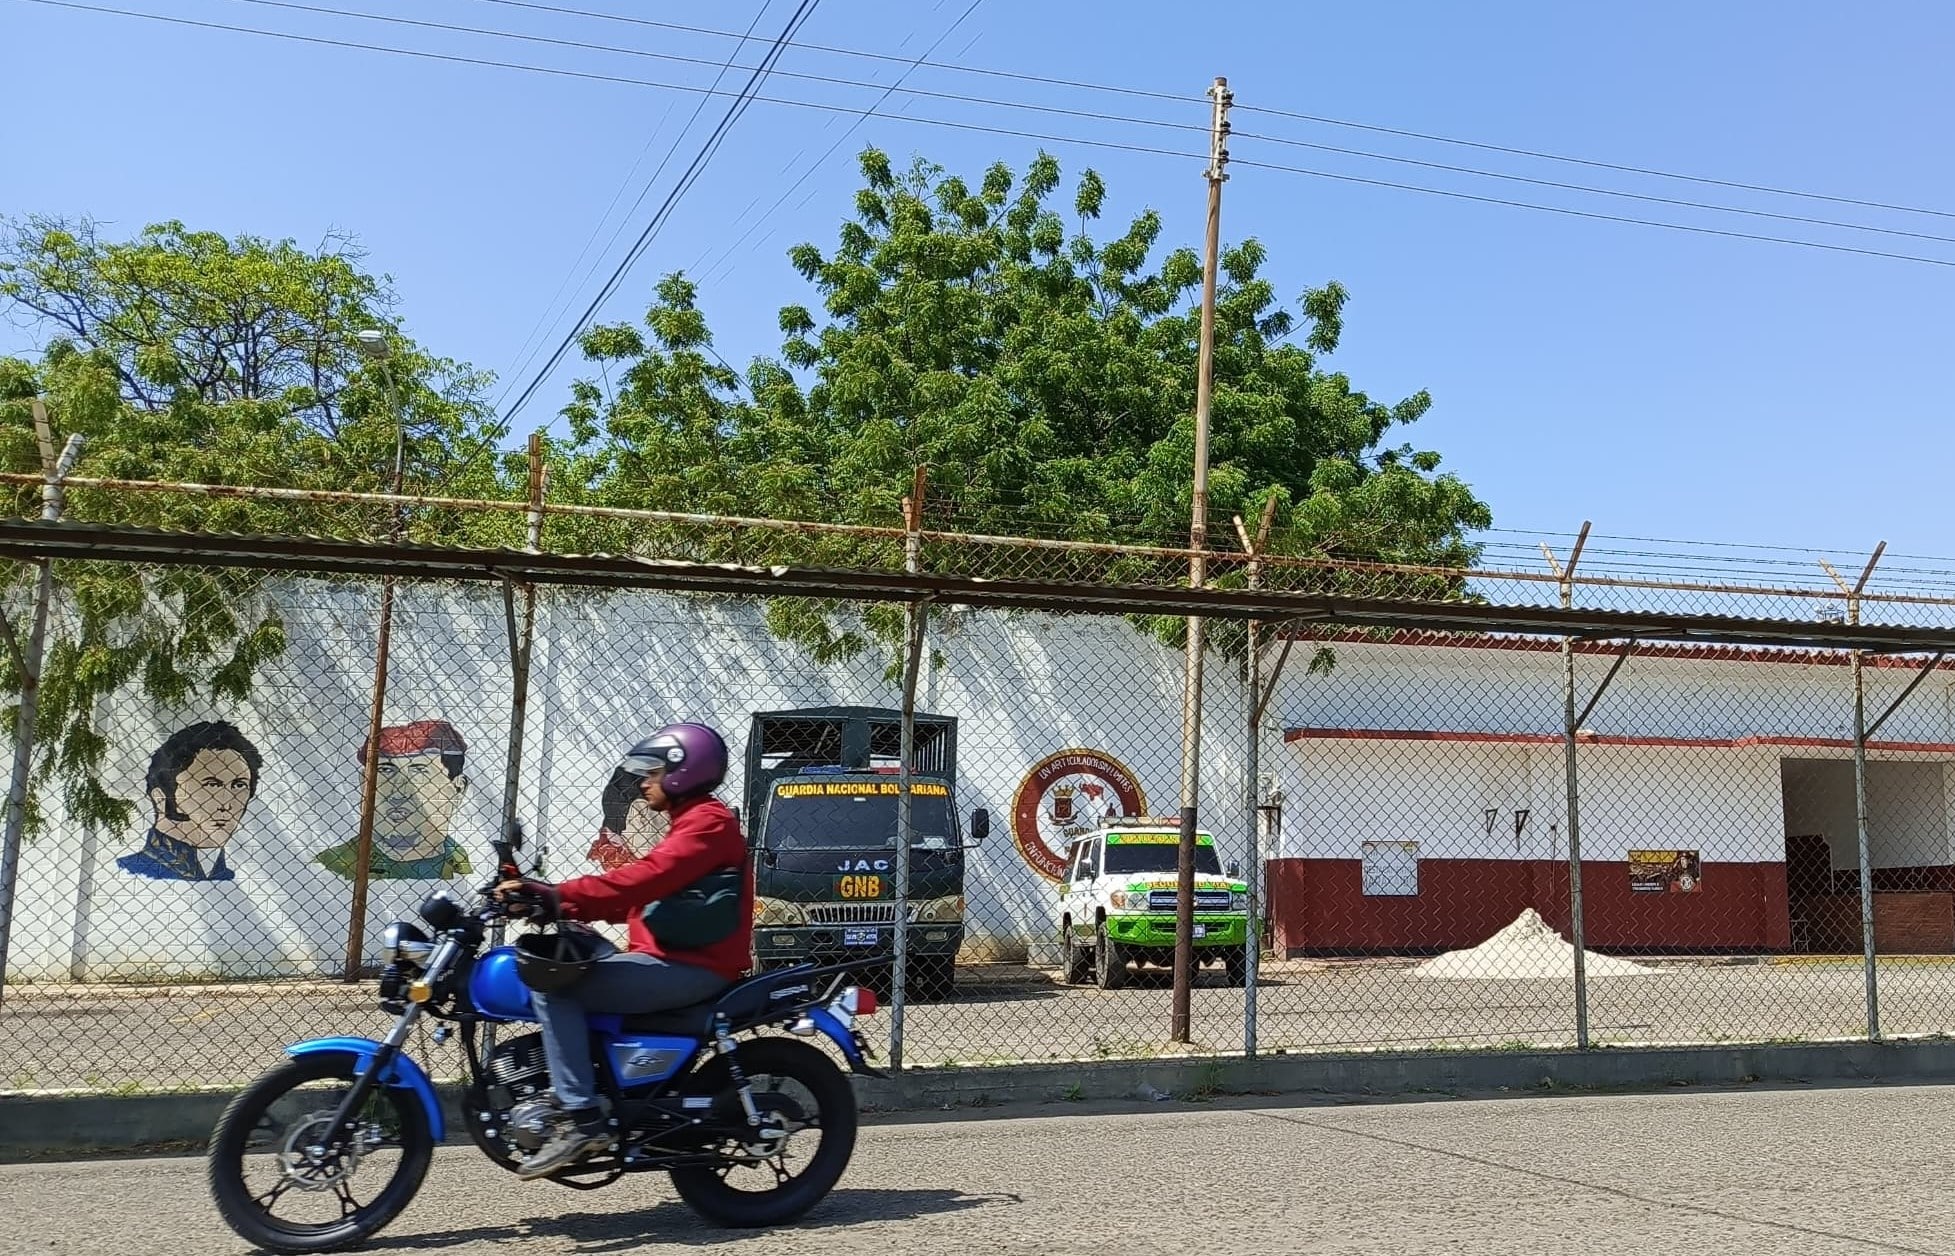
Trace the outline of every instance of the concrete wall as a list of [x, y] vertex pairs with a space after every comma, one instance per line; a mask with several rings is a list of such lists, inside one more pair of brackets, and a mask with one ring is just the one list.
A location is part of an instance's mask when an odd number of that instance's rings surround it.
[[[298, 581], [272, 593], [291, 643], [238, 705], [197, 700], [170, 709], [127, 691], [99, 712], [109, 741], [104, 786], [139, 805], [126, 831], [92, 834], [69, 820], [51, 791], [49, 831], [24, 852], [10, 980], [126, 980], [326, 974], [342, 969], [349, 927], [351, 883], [318, 857], [355, 839], [377, 620], [375, 591]], [[594, 872], [600, 791], [624, 745], [666, 720], [704, 717], [732, 741], [736, 767], [721, 796], [737, 806], [749, 712], [847, 702], [898, 706], [901, 692], [883, 657], [823, 664], [769, 632], [756, 605], [554, 591], [540, 598], [518, 807], [554, 878]], [[1127, 767], [1154, 811], [1179, 808], [1181, 657], [1116, 619], [987, 613], [958, 615], [932, 632], [919, 704], [960, 718], [961, 814], [989, 807], [994, 825], [988, 844], [970, 854], [969, 918], [976, 954], [1025, 955], [1027, 940], [1050, 939], [1053, 890], [1013, 842], [1013, 804], [1030, 767], [1058, 750], [1088, 748]], [[367, 918], [368, 960], [381, 924], [411, 913], [438, 886], [468, 891], [482, 882], [500, 815], [509, 731], [510, 673], [500, 592], [489, 588], [403, 586], [397, 598], [385, 723], [446, 719], [467, 744], [447, 830], [470, 865], [465, 873], [372, 881]], [[199, 719], [232, 721], [264, 757], [260, 783], [223, 855], [233, 880], [172, 880], [134, 875], [117, 862], [142, 847], [152, 814], [143, 783], [151, 752], [171, 733]], [[1247, 858], [1242, 690], [1222, 666], [1211, 671], [1204, 756], [1204, 818], [1229, 858]]]

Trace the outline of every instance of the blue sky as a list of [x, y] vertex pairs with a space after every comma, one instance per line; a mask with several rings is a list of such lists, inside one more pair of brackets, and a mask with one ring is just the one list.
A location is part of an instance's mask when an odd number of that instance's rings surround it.
[[[1273, 144], [1256, 134], [1594, 186], [1955, 238], [1955, 169], [1945, 158], [1955, 106], [1955, 8], [1928, 0], [1819, 3], [1213, 5], [984, 1], [947, 36], [970, 0], [824, 0], [797, 39], [912, 58], [940, 40], [935, 60], [1196, 96], [1225, 73], [1237, 101], [1224, 239], [1261, 238], [1286, 296], [1334, 277], [1351, 291], [1344, 348], [1329, 362], [1380, 399], [1430, 388], [1435, 408], [1407, 437], [1444, 455], [1510, 529], [1569, 532], [1586, 517], [1604, 534], [1857, 549], [1884, 538], [1897, 553], [1955, 554], [1955, 513], [1948, 509], [1952, 267], [1624, 225], [1258, 169], [1255, 160], [1571, 208], [1955, 260], [1955, 244], [1621, 200]], [[0, 0], [0, 46], [10, 51], [0, 131], [0, 213], [91, 214], [120, 235], [156, 220], [314, 242], [333, 227], [353, 232], [398, 286], [411, 332], [432, 348], [512, 378], [531, 337], [560, 338], [690, 160], [728, 102], [709, 98], [634, 217], [627, 211], [702, 97], [649, 87], [401, 57]], [[1041, 141], [872, 116], [825, 159], [853, 116], [763, 102], [748, 110], [600, 318], [636, 318], [660, 275], [682, 267], [699, 279], [721, 353], [736, 364], [777, 348], [776, 309], [811, 297], [783, 256], [798, 241], [830, 245], [857, 183], [853, 155], [868, 142], [974, 176], [995, 159], [1023, 168]], [[316, 4], [697, 58], [705, 65], [419, 29], [230, 0], [87, 0], [172, 16], [694, 86], [711, 84], [733, 41], [472, 0], [313, 0]], [[1188, 152], [1179, 158], [1046, 141], [1071, 176], [1090, 164], [1109, 181], [1108, 232], [1146, 206], [1164, 213], [1169, 243], [1199, 242], [1204, 139], [1191, 132], [896, 95], [882, 112]], [[1944, 211], [1917, 215], [1636, 176], [1257, 114], [1257, 106], [1734, 181]], [[909, 87], [1199, 126], [1205, 108], [925, 69], [910, 71]], [[779, 33], [797, 0], [696, 5], [560, 0], [563, 5], [738, 32]], [[790, 47], [779, 70], [888, 84], [904, 66]], [[775, 77], [762, 94], [863, 109], [880, 90]], [[519, 432], [548, 421], [566, 394], [568, 367], [516, 419]], [[0, 349], [29, 348], [20, 331], [0, 328]]]

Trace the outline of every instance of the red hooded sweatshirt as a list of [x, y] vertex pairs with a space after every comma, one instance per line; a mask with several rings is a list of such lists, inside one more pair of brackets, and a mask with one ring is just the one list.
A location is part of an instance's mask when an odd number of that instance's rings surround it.
[[[673, 803], [668, 833], [643, 856], [605, 873], [571, 879], [558, 885], [563, 917], [588, 922], [628, 923], [629, 949], [716, 972], [730, 982], [739, 980], [750, 968], [753, 924], [754, 876], [746, 844], [734, 814], [718, 800], [709, 796]], [[708, 947], [691, 951], [668, 951], [661, 948], [638, 916], [643, 907], [682, 890], [707, 873], [733, 866], [745, 867], [740, 925], [732, 935]]]

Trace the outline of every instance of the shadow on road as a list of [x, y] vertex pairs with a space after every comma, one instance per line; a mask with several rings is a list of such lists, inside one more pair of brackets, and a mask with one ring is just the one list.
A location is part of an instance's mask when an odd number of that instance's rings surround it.
[[[478, 1242], [509, 1242], [545, 1237], [568, 1239], [581, 1251], [594, 1254], [633, 1251], [653, 1241], [701, 1247], [754, 1239], [761, 1231], [714, 1228], [677, 1200], [625, 1211], [576, 1213], [539, 1217], [511, 1224], [458, 1229], [441, 1234], [393, 1237], [381, 1235], [367, 1245], [373, 1251], [436, 1251]], [[982, 1208], [1020, 1205], [1024, 1198], [1015, 1194], [972, 1194], [951, 1190], [837, 1189], [800, 1223], [779, 1229], [787, 1232], [831, 1230], [859, 1224], [910, 1220]]]

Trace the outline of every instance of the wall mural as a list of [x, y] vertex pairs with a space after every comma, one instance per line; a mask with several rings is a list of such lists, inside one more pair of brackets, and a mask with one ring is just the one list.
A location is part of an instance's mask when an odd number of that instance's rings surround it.
[[641, 858], [662, 840], [669, 828], [669, 818], [665, 813], [654, 811], [638, 791], [636, 778], [615, 774], [600, 798], [603, 820], [597, 839], [586, 853], [603, 871], [609, 872]]
[[[461, 734], [445, 720], [434, 719], [381, 728], [378, 746], [370, 874], [376, 880], [446, 879], [471, 872], [471, 862], [448, 831], [468, 781], [464, 774], [466, 746]], [[358, 837], [319, 853], [315, 862], [351, 880], [357, 868]], [[368, 745], [363, 739], [355, 761], [364, 766]]]
[[228, 721], [196, 722], [172, 734], [152, 752], [145, 778], [145, 789], [154, 813], [141, 849], [116, 859], [117, 866], [130, 875], [158, 880], [231, 881], [236, 875], [225, 859], [225, 849], [239, 827], [259, 786], [262, 757], [256, 746]]

